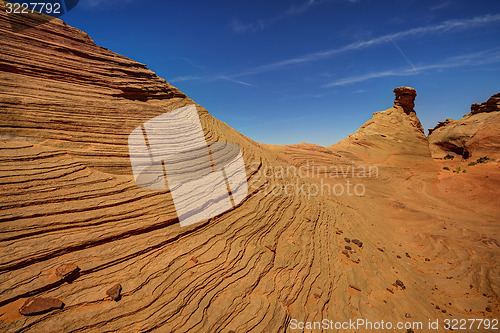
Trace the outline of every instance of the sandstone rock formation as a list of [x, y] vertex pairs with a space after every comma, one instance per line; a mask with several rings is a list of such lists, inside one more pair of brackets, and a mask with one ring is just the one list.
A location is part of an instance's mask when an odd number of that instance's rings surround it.
[[329, 147], [334, 152], [340, 155], [349, 156], [354, 159], [368, 160], [379, 163], [383, 162], [389, 164], [406, 165], [417, 156], [420, 157], [422, 162], [429, 162], [431, 156], [429, 151], [428, 142], [424, 134], [422, 126], [414, 110], [414, 100], [416, 96], [416, 90], [407, 86], [394, 89], [395, 99], [393, 107], [384, 111], [375, 112], [371, 120], [362, 125], [356, 132], [340, 142]]
[[402, 107], [406, 114], [415, 113], [414, 108], [415, 104], [414, 102], [417, 95], [416, 91], [414, 88], [408, 87], [398, 87], [393, 90], [394, 94], [395, 92], [395, 97], [394, 106], [398, 106]]
[[[196, 105], [207, 142], [234, 142], [242, 149], [251, 193], [236, 209], [181, 229], [169, 190], [145, 190], [134, 183], [127, 147], [128, 134], [149, 119], [195, 102], [139, 63], [95, 45], [86, 34], [55, 19], [38, 26], [14, 31], [0, 1], [0, 281], [0, 331], [11, 332], [144, 332], [288, 332], [290, 320], [317, 321], [327, 318], [338, 322], [358, 318], [399, 322], [410, 312], [413, 321], [424, 321], [448, 318], [498, 318], [500, 286], [498, 226], [498, 170], [490, 168], [486, 179], [479, 168], [456, 177], [442, 173], [440, 166], [431, 160], [425, 136], [401, 105], [376, 113], [371, 121], [340, 145], [328, 148], [313, 145], [273, 146], [257, 143], [212, 117], [203, 107]], [[59, 299], [65, 307], [40, 315], [24, 317], [19, 310], [39, 298]], [[367, 187], [365, 196], [312, 193], [313, 185], [322, 190], [349, 182]], [[306, 165], [312, 168], [337, 166], [345, 171], [333, 178], [327, 170], [310, 175], [278, 173]], [[381, 171], [376, 177], [356, 178], [350, 168], [361, 163], [377, 166]], [[56, 270], [69, 262], [80, 268], [78, 277], [70, 283], [61, 279]], [[115, 302], [104, 292], [118, 283], [123, 287], [120, 302]], [[27, 25], [38, 17], [12, 17], [17, 25]], [[345, 251], [345, 238], [360, 241]], [[307, 192], [278, 192], [288, 186]], [[397, 281], [404, 281], [405, 290], [392, 286]]]
[[500, 94], [495, 94], [485, 103], [471, 105], [471, 111], [458, 121], [448, 119], [444, 122], [440, 122], [435, 128], [429, 130], [429, 134], [428, 138], [432, 155], [436, 158], [441, 158], [448, 154], [453, 154], [465, 159], [472, 158], [476, 158], [487, 156], [491, 158], [500, 158]]
[[471, 114], [475, 114], [489, 112], [495, 112], [500, 111], [500, 93], [499, 93], [492, 95], [486, 102], [473, 104], [471, 106]]

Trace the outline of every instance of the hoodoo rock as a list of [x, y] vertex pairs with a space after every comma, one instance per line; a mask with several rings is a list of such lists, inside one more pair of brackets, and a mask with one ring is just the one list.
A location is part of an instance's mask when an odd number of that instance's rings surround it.
[[437, 126], [429, 130], [429, 134], [428, 138], [432, 155], [435, 158], [441, 158], [448, 154], [453, 154], [461, 157], [465, 159], [472, 158], [477, 158], [486, 156], [492, 158], [500, 158], [500, 93], [494, 95], [483, 103], [471, 105], [471, 112], [467, 114], [462, 118], [456, 121], [448, 118], [445, 122], [439, 122]]
[[401, 87], [394, 89], [395, 96], [394, 106], [384, 111], [375, 112], [370, 120], [361, 126], [354, 134], [350, 135], [342, 141], [327, 148], [343, 156], [349, 157], [355, 160], [366, 160], [389, 163], [389, 164], [408, 165], [408, 159], [412, 159], [416, 156], [423, 157], [420, 161], [429, 162], [431, 156], [429, 151], [428, 142], [424, 134], [423, 128], [418, 118], [414, 109], [415, 103], [414, 101], [417, 94], [415, 89], [410, 87]]
[[424, 129], [419, 120], [414, 109], [415, 105], [415, 99], [417, 95], [416, 91], [413, 87], [404, 87], [399, 87], [394, 89], [395, 96], [394, 107], [396, 108], [400, 107], [409, 116], [412, 123], [414, 127], [418, 128], [424, 134]]
[[395, 92], [395, 97], [394, 106], [398, 106], [402, 107], [406, 114], [415, 113], [414, 108], [415, 104], [414, 102], [417, 95], [416, 91], [414, 88], [408, 87], [398, 87], [393, 90], [394, 94]]

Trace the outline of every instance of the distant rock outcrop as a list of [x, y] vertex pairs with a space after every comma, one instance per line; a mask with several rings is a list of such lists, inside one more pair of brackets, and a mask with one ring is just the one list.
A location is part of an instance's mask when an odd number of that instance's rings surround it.
[[425, 136], [423, 128], [418, 118], [414, 109], [414, 101], [417, 94], [415, 89], [410, 87], [401, 87], [394, 89], [395, 97], [394, 106], [384, 111], [375, 112], [370, 120], [361, 126], [355, 133], [350, 135], [342, 141], [329, 147], [333, 151], [341, 155], [349, 157], [356, 160], [368, 160], [379, 163], [383, 162], [388, 164], [407, 165], [415, 156], [424, 157], [420, 161], [430, 161], [430, 154], [427, 140]]
[[428, 138], [432, 155], [435, 158], [441, 158], [448, 154], [453, 154], [461, 157], [465, 159], [487, 156], [491, 158], [500, 158], [500, 93], [494, 95], [484, 103], [471, 105], [471, 112], [465, 115], [459, 120], [448, 119], [444, 122], [439, 122], [437, 126], [429, 130], [429, 134]]
[[489, 98], [487, 102], [481, 103], [472, 104], [471, 107], [471, 114], [476, 114], [480, 113], [491, 112], [500, 111], [500, 93], [497, 93]]

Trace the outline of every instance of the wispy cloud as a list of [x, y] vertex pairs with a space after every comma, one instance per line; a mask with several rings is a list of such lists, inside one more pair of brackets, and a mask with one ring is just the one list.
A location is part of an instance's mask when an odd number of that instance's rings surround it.
[[180, 76], [169, 80], [170, 83], [180, 82], [187, 81], [199, 81], [197, 80], [211, 81], [224, 80], [242, 85], [248, 86], [251, 87], [256, 87], [256, 86], [250, 83], [239, 80], [224, 76], [221, 75], [217, 76], [196, 76], [188, 75], [186, 76]]
[[256, 32], [263, 31], [267, 27], [284, 18], [298, 15], [306, 11], [312, 7], [319, 5], [327, 1], [325, 0], [308, 0], [298, 5], [293, 5], [286, 10], [282, 13], [278, 15], [271, 18], [265, 19], [261, 19], [254, 22], [248, 23], [244, 23], [235, 18], [230, 22], [234, 32], [241, 34], [249, 32]]
[[394, 45], [396, 48], [400, 53], [405, 60], [412, 68], [415, 72], [417, 75], [418, 73], [418, 71], [416, 67], [413, 63], [406, 55], [403, 51], [395, 41], [391, 40]]
[[137, 0], [81, 0], [79, 3], [84, 6], [88, 8], [96, 7], [109, 6], [118, 3], [123, 3], [123, 2], [127, 3], [131, 3]]
[[203, 70], [207, 68], [206, 67], [195, 63], [190, 59], [186, 57], [181, 57], [177, 58], [187, 63], [193, 67]]
[[453, 20], [449, 20], [439, 24], [419, 27], [362, 41], [352, 43], [339, 48], [335, 48], [319, 52], [312, 53], [301, 56], [280, 61], [252, 68], [230, 76], [236, 77], [261, 73], [280, 69], [288, 66], [319, 61], [345, 52], [364, 49], [370, 47], [394, 42], [408, 37], [421, 36], [425, 35], [443, 33], [462, 29], [466, 29], [491, 23], [500, 21], [500, 14], [488, 15], [481, 16], [468, 19]]
[[438, 3], [434, 5], [429, 9], [433, 11], [434, 11], [443, 9], [448, 7], [453, 3], [449, 0]]
[[182, 76], [176, 77], [172, 79], [171, 79], [168, 81], [172, 83], [176, 82], [191, 81], [205, 79], [207, 78], [200, 76], [185, 75], [187, 76]]
[[256, 87], [255, 85], [242, 81], [234, 79], [224, 76], [220, 76], [215, 78], [216, 79], [220, 79], [229, 81], [235, 83], [243, 85], [252, 87]]
[[500, 62], [500, 48], [490, 50], [451, 57], [439, 63], [416, 66], [415, 68], [408, 69], [410, 68], [374, 72], [343, 78], [327, 84], [322, 87], [325, 88], [348, 85], [374, 79], [392, 76], [410, 76], [433, 70], [441, 70], [458, 67], [471, 66], [476, 66]]

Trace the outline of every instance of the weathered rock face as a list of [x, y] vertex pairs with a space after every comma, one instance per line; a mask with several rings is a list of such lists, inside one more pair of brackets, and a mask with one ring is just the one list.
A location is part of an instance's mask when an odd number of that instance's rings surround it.
[[414, 101], [416, 94], [415, 89], [408, 87], [401, 87], [394, 89], [395, 97], [394, 106], [384, 111], [375, 112], [371, 120], [362, 125], [356, 132], [337, 144], [328, 147], [340, 155], [351, 156], [356, 159], [367, 160], [400, 165], [411, 165], [411, 160], [418, 156], [421, 162], [430, 162], [430, 154], [427, 140], [424, 134], [422, 126], [414, 110]]
[[[491, 295], [488, 299], [494, 312], [484, 314], [484, 292], [498, 295], [497, 267], [492, 259], [499, 255], [492, 236], [497, 230], [489, 211], [483, 214], [451, 203], [429, 191], [427, 179], [436, 177], [436, 168], [408, 169], [429, 159], [425, 138], [401, 105], [378, 113], [356, 134], [359, 140], [346, 147], [370, 163], [387, 162], [387, 166], [380, 178], [358, 180], [367, 186], [367, 197], [303, 194], [307, 186], [320, 184], [318, 177], [269, 176], [265, 169], [295, 167], [296, 160], [329, 166], [340, 164], [341, 155], [325, 147], [302, 145], [291, 150], [256, 143], [210, 115], [203, 107], [196, 105], [207, 142], [234, 142], [242, 149], [251, 194], [233, 210], [182, 229], [169, 191], [150, 191], [135, 185], [126, 142], [131, 131], [155, 116], [195, 103], [141, 64], [98, 46], [84, 33], [56, 19], [31, 28], [13, 30], [0, 1], [0, 332], [146, 332], [288, 332], [291, 317], [303, 320], [374, 318], [398, 322], [406, 312], [417, 318], [442, 319], [434, 304], [448, 304], [450, 299], [461, 299], [445, 308], [459, 318], [498, 317], [498, 299]], [[297, 195], [269, 191], [297, 184], [302, 187]], [[460, 232], [444, 233], [440, 221], [453, 221]], [[34, 22], [38, 18], [14, 16], [18, 26]], [[404, 293], [390, 286], [396, 280], [405, 281]], [[346, 254], [344, 237], [358, 241]], [[75, 265], [81, 270], [72, 281], [61, 278], [75, 271]], [[336, 186], [338, 178], [321, 178], [327, 185]], [[66, 307], [40, 315], [36, 314], [59, 307], [63, 301]], [[38, 304], [25, 300], [49, 299]], [[461, 284], [450, 284], [449, 275]], [[353, 167], [351, 158], [342, 166]], [[441, 245], [435, 247], [437, 234]], [[424, 256], [434, 259], [424, 263]]]
[[500, 158], [500, 94], [494, 94], [487, 102], [479, 104], [472, 104], [470, 113], [466, 114], [464, 117], [457, 121], [448, 119], [444, 122], [440, 122], [435, 128], [429, 130], [429, 134], [428, 138], [432, 155], [435, 158], [441, 158], [448, 154], [452, 154], [460, 156], [465, 159], [470, 158], [477, 158], [487, 156], [491, 158]]
[[437, 125], [433, 128], [432, 129], [428, 129], [428, 133], [429, 135], [434, 131], [439, 128], [446, 126], [455, 122], [456, 122], [455, 120], [451, 119], [447, 119], [444, 121], [439, 121]]
[[471, 107], [471, 114], [475, 114], [487, 112], [495, 112], [500, 111], [500, 93], [497, 93], [489, 98], [487, 102], [481, 103], [472, 104]]

